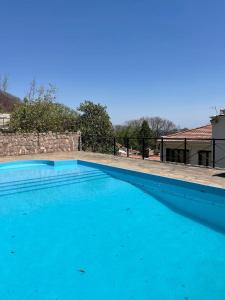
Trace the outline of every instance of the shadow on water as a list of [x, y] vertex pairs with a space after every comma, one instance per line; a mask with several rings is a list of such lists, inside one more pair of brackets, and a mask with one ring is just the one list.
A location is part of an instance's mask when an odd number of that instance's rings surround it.
[[194, 221], [211, 229], [221, 234], [225, 235], [225, 232], [224, 227], [214, 224], [204, 219], [199, 216], [198, 217], [186, 211], [176, 207], [174, 204], [169, 203], [161, 197], [160, 196], [150, 192], [149, 190], [145, 190], [145, 189], [135, 184], [132, 184], [143, 191], [149, 195], [153, 197], [171, 210], [177, 214], [181, 215]]
[[[170, 203], [169, 203], [161, 196], [160, 195], [160, 190], [157, 194], [157, 192], [149, 191], [149, 189], [144, 187], [144, 186], [137, 183], [132, 182], [128, 180], [127, 180], [127, 182], [139, 189], [141, 190], [152, 197], [153, 197], [171, 210], [177, 214], [181, 215], [194, 221], [211, 229], [221, 234], [225, 235], [225, 230], [223, 226], [221, 226], [214, 224], [213, 223], [202, 218], [201, 219], [201, 215], [197, 216], [194, 215], [189, 212], [188, 212], [183, 209], [177, 208], [174, 204]], [[126, 180], [120, 178], [114, 175], [110, 174], [113, 177], [120, 180], [126, 181]], [[183, 195], [179, 196], [182, 197], [182, 196]]]

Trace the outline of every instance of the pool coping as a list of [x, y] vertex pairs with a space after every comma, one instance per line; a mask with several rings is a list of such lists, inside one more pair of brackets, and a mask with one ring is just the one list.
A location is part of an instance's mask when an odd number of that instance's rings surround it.
[[161, 176], [168, 178], [181, 180], [186, 182], [190, 182], [207, 186], [217, 187], [225, 190], [225, 170], [218, 170], [209, 168], [195, 167], [176, 164], [163, 163], [159, 162], [128, 158], [120, 157], [107, 154], [79, 151], [72, 151], [70, 152], [56, 152], [37, 154], [26, 155], [16, 156], [0, 156], [0, 162], [20, 161], [25, 159], [30, 160], [82, 160], [106, 165], [131, 170], [137, 171], [143, 173], [156, 175]]
[[76, 159], [64, 160], [39, 160], [20, 160], [5, 162], [0, 162], [0, 171], [14, 170], [26, 169], [26, 165], [30, 167], [40, 166], [45, 165], [54, 167], [70, 165], [81, 165], [103, 169], [103, 170], [114, 171], [125, 174], [136, 176], [143, 179], [148, 179], [157, 181], [161, 183], [165, 183], [180, 186], [178, 187], [183, 187], [204, 192], [211, 193], [215, 193], [225, 197], [225, 189], [221, 187], [213, 186], [208, 185], [196, 182], [189, 182], [185, 180], [181, 179], [173, 178], [165, 176], [143, 172], [135, 170], [113, 166], [102, 163], [91, 162], [87, 160]]

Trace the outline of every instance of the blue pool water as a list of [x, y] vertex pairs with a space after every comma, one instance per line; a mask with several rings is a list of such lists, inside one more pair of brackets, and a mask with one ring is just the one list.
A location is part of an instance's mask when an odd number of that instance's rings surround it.
[[[55, 163], [25, 163], [21, 165], [1, 165], [0, 170], [0, 299], [24, 300], [28, 299], [39, 300], [117, 300], [156, 300], [225, 300], [225, 237], [222, 225], [216, 223], [224, 209], [224, 193], [219, 190], [202, 190], [203, 187], [194, 186], [193, 190], [176, 181], [172, 183], [158, 178], [144, 178], [134, 173], [127, 174], [111, 168], [102, 168], [97, 165], [79, 162]], [[218, 218], [207, 221], [209, 204], [214, 210], [214, 217], [218, 209]], [[205, 218], [198, 220], [197, 212], [205, 213]], [[175, 202], [180, 202], [176, 210], [174, 206]], [[193, 217], [190, 212], [195, 209]], [[183, 212], [182, 205], [187, 209]], [[171, 199], [172, 206], [168, 205]]]

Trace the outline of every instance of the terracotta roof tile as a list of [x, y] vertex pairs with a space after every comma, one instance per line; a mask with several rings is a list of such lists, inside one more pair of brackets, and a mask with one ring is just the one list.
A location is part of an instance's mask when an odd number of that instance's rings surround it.
[[172, 134], [163, 137], [168, 138], [187, 138], [192, 139], [190, 138], [199, 139], [207, 139], [212, 138], [212, 125], [210, 124], [203, 126], [188, 130], [182, 131]]

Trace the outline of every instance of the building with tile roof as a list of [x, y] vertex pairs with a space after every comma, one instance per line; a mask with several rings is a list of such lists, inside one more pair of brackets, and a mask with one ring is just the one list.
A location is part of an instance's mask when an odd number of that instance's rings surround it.
[[169, 162], [180, 163], [186, 163], [192, 165], [199, 165], [221, 167], [225, 168], [225, 109], [220, 111], [220, 114], [211, 118], [211, 124], [206, 125], [188, 130], [186, 130], [163, 136], [160, 142], [161, 156], [161, 160]]
[[177, 133], [170, 134], [166, 136], [164, 136], [165, 140], [167, 138], [185, 139], [183, 138], [192, 139], [212, 139], [212, 125], [210, 124], [203, 126], [188, 130], [176, 132]]

